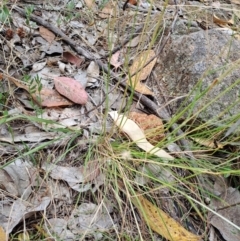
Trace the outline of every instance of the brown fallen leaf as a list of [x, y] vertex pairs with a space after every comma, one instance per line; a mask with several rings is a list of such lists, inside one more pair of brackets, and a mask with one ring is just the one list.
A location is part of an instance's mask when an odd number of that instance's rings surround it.
[[[137, 91], [143, 94], [150, 95], [154, 95], [153, 92], [148, 89], [145, 85], [141, 83], [141, 81], [146, 79], [150, 74], [156, 62], [155, 54], [153, 50], [146, 50], [148, 51], [144, 51], [137, 56], [134, 60], [133, 64], [132, 65], [129, 69], [129, 74], [131, 75], [135, 73], [135, 72], [139, 72], [138, 73], [129, 79], [127, 80], [127, 84], [132, 87]], [[146, 63], [152, 59], [153, 57], [154, 59], [146, 66], [145, 65]]]
[[54, 80], [55, 86], [58, 92], [69, 99], [75, 103], [80, 104], [86, 104], [88, 99], [88, 95], [87, 93], [81, 84], [77, 81], [71, 78], [65, 77], [54, 77]]
[[122, 63], [123, 62], [119, 61], [119, 58], [121, 53], [122, 52], [118, 51], [112, 55], [110, 59], [110, 64], [114, 66], [116, 69], [122, 65]]
[[7, 241], [8, 240], [7, 236], [8, 237], [3, 228], [0, 226], [0, 240], [3, 241]]
[[196, 235], [192, 233], [187, 230], [176, 221], [172, 218], [166, 213], [154, 205], [140, 194], [136, 193], [138, 195], [133, 197], [131, 197], [131, 201], [136, 207], [143, 218], [152, 230], [159, 234], [166, 239], [170, 241], [200, 241], [201, 237]]
[[156, 116], [152, 114], [150, 115], [148, 115], [144, 113], [130, 112], [128, 118], [132, 120], [137, 124], [139, 125], [139, 126], [144, 132], [148, 141], [153, 145], [156, 145], [165, 137], [164, 132], [164, 128], [162, 120]]
[[220, 26], [221, 27], [228, 27], [234, 24], [234, 23], [233, 19], [228, 20], [219, 18], [219, 17], [214, 14], [213, 17], [213, 22]]
[[59, 94], [56, 90], [45, 88], [43, 88], [39, 91], [35, 90], [35, 93], [31, 88], [32, 85], [33, 87], [33, 82], [31, 85], [28, 83], [17, 79], [11, 76], [4, 73], [1, 73], [3, 79], [3, 77], [5, 78], [12, 82], [17, 86], [20, 88], [24, 89], [30, 94], [33, 99], [39, 106], [46, 107], [52, 107], [65, 106], [69, 106], [73, 105], [73, 102], [70, 101]]
[[[41, 93], [32, 95], [36, 102], [40, 105], [44, 107], [53, 107], [66, 106], [70, 106], [74, 104], [73, 102], [67, 99], [60, 95], [57, 91], [53, 89], [44, 88], [39, 92]], [[40, 103], [39, 101], [40, 98]]]
[[39, 33], [42, 37], [43, 38], [49, 42], [50, 43], [52, 43], [55, 38], [55, 37], [54, 33], [53, 33], [46, 28], [45, 28], [41, 26], [39, 28]]
[[78, 67], [80, 66], [83, 61], [83, 59], [79, 58], [80, 57], [74, 55], [70, 52], [66, 51], [67, 52], [63, 52], [63, 60], [76, 65]]

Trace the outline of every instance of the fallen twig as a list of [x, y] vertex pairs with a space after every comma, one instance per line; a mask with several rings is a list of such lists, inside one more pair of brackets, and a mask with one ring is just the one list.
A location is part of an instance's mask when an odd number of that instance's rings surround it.
[[[93, 60], [97, 58], [94, 54], [85, 49], [80, 46], [77, 46], [76, 43], [60, 30], [60, 29], [46, 21], [42, 18], [37, 16], [33, 14], [31, 14], [30, 17], [31, 20], [47, 28], [53, 32], [57, 35], [61, 37], [63, 41], [69, 44], [78, 54], [82, 55], [86, 58], [90, 60]], [[13, 9], [20, 13], [22, 15], [26, 17], [27, 16], [25, 11], [21, 8], [17, 6], [13, 6]]]

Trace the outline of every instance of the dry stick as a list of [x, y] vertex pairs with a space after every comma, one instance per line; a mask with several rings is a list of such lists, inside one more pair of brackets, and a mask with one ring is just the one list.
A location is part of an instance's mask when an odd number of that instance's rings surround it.
[[[130, 91], [132, 91], [130, 87], [129, 87], [124, 83], [122, 81], [116, 74], [109, 69], [108, 65], [103, 63], [102, 61], [98, 59], [91, 53], [85, 49], [81, 47], [77, 47], [75, 42], [72, 40], [59, 29], [55, 26], [45, 21], [41, 18], [31, 14], [30, 19], [47, 28], [57, 35], [61, 37], [63, 41], [70, 45], [78, 54], [82, 55], [89, 60], [95, 60], [99, 66], [105, 73], [109, 73], [113, 78], [119, 82], [122, 87], [126, 88]], [[160, 107], [144, 95], [134, 92], [134, 97], [136, 97], [143, 105], [147, 107], [154, 113], [159, 117], [169, 122], [171, 118], [165, 107]], [[182, 145], [189, 156], [193, 159], [194, 158], [189, 147], [188, 141], [183, 138], [179, 140]], [[163, 44], [158, 52], [158, 55], [162, 51], [168, 40], [173, 31], [174, 24], [177, 18], [177, 14], [175, 14], [175, 18], [172, 25], [170, 30]], [[171, 127], [172, 130], [176, 132], [179, 137], [184, 136], [183, 132], [175, 122]], [[26, 14], [24, 10], [16, 6], [12, 8], [22, 15], [26, 17]], [[153, 60], [149, 60], [142, 68], [143, 68]]]
[[[61, 37], [64, 41], [65, 42], [69, 44], [78, 54], [82, 55], [87, 58], [87, 59], [92, 60], [96, 59], [94, 55], [93, 57], [93, 53], [91, 53], [87, 50], [79, 46], [80, 47], [77, 47], [75, 42], [72, 40], [60, 30], [60, 29], [44, 20], [42, 20], [44, 19], [33, 14], [29, 15], [30, 19], [47, 28], [53, 32], [57, 35]], [[27, 15], [25, 11], [23, 9], [16, 6], [13, 6], [13, 9], [20, 13], [22, 15], [26, 17]]]

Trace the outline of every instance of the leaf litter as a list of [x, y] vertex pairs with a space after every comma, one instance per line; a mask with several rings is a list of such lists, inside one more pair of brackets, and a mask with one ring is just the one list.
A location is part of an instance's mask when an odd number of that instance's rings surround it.
[[65, 77], [55, 77], [54, 79], [54, 83], [57, 90], [60, 94], [66, 97], [72, 101], [73, 102], [79, 104], [86, 104], [88, 97], [87, 92], [86, 92], [81, 84], [75, 80], [71, 78]]
[[[147, 87], [143, 84], [142, 85], [141, 81], [146, 79], [150, 74], [156, 62], [155, 54], [153, 50], [146, 50], [148, 51], [144, 51], [141, 53], [135, 58], [133, 63], [129, 70], [130, 75], [135, 74], [135, 75], [129, 78], [127, 82], [129, 86], [130, 86], [140, 93], [148, 95], [154, 95], [152, 91]], [[151, 61], [150, 62], [150, 63], [147, 62]]]
[[[108, 93], [98, 88], [106, 89], [109, 87], [103, 84], [107, 77], [100, 72], [98, 58], [103, 57], [109, 49], [107, 42], [110, 35], [112, 43], [111, 49], [119, 44], [128, 34], [124, 27], [125, 21], [119, 22], [118, 34], [111, 30], [106, 22], [113, 24], [119, 16], [120, 9], [115, 2], [110, 1], [102, 6], [98, 1], [86, 0], [75, 5], [75, 9], [81, 9], [82, 15], [75, 15], [71, 4], [64, 1], [64, 5], [55, 6], [46, 4], [44, 9], [39, 5], [38, 12], [34, 10], [33, 14], [40, 14], [41, 18], [57, 25], [72, 38], [76, 40], [76, 44], [85, 48], [92, 53], [96, 57], [91, 59], [85, 58], [71, 49], [49, 28], [37, 24], [33, 21], [28, 21], [13, 11], [13, 26], [9, 28], [6, 36], [7, 42], [1, 38], [1, 48], [4, 52], [4, 61], [0, 60], [1, 82], [7, 80], [26, 92], [14, 88], [11, 97], [15, 105], [13, 96], [19, 101], [18, 106], [9, 111], [9, 117], [15, 117], [14, 111], [28, 116], [32, 123], [20, 122], [21, 126], [11, 122], [1, 129], [0, 142], [16, 145], [23, 150], [32, 143], [42, 144], [47, 140], [59, 139], [60, 132], [52, 129], [62, 130], [66, 128], [85, 133], [81, 137], [89, 137], [89, 133], [93, 133], [89, 126], [100, 126], [98, 133], [102, 133], [99, 121], [102, 111], [98, 112], [99, 105], [108, 94], [113, 112], [108, 112], [116, 124], [137, 146], [145, 151], [162, 159], [168, 163], [176, 158], [159, 147], [159, 143], [166, 138], [162, 121], [153, 115], [139, 114], [131, 112], [129, 116], [122, 115], [115, 112], [123, 108], [122, 101], [126, 101], [126, 97], [120, 97], [119, 92]], [[64, 165], [67, 154], [59, 165], [50, 154], [51, 163], [44, 161], [38, 169], [28, 162], [13, 162], [0, 170], [0, 186], [7, 199], [0, 201], [2, 210], [0, 226], [0, 237], [8, 236], [16, 226], [26, 219], [38, 215], [42, 212], [49, 217], [58, 214], [58, 218], [45, 218], [43, 227], [37, 227], [42, 231], [44, 238], [54, 237], [66, 240], [75, 240], [79, 235], [85, 237], [92, 236], [96, 240], [103, 240], [103, 232], [118, 228], [119, 222], [113, 218], [113, 207], [102, 201], [83, 199], [80, 205], [73, 205], [70, 212], [61, 213], [61, 207], [72, 203], [74, 192], [84, 193], [97, 192], [104, 186], [107, 180], [99, 161], [90, 161], [85, 164], [79, 155], [80, 151], [73, 154], [80, 163], [78, 167]], [[126, 48], [132, 48], [134, 53], [140, 41], [139, 35], [124, 45], [125, 47], [113, 53], [110, 62], [117, 70], [120, 66], [128, 75], [127, 85], [142, 94], [153, 96], [155, 92], [142, 83], [149, 77], [156, 62], [154, 50], [144, 50], [135, 57], [131, 66], [126, 70], [120, 55], [125, 58]], [[199, 236], [191, 233], [138, 193], [138, 197], [133, 197], [132, 201], [142, 217], [152, 230], [169, 240], [200, 240]], [[142, 186], [151, 182], [149, 178], [142, 177], [152, 175], [158, 180], [174, 184], [175, 180], [170, 169], [149, 162], [146, 166], [135, 167], [141, 174], [136, 175], [134, 181]], [[235, 231], [213, 215], [210, 219], [210, 223], [219, 230], [226, 240], [238, 240], [237, 235], [231, 236]], [[221, 214], [231, 220], [238, 209], [231, 210], [232, 200], [225, 199], [229, 207], [221, 206], [219, 202], [214, 202], [214, 208], [224, 208], [230, 213], [224, 212]], [[214, 21], [222, 27], [231, 27], [231, 20], [224, 20], [214, 15]], [[134, 14], [130, 7], [122, 13], [129, 23], [127, 27], [131, 25]], [[233, 196], [237, 200], [238, 190], [229, 188], [226, 196]], [[31, 82], [23, 81], [20, 77], [30, 73]], [[141, 2], [141, 7], [151, 8], [149, 3]], [[21, 65], [11, 58], [12, 52], [19, 60]], [[44, 123], [39, 123], [32, 117], [42, 118]], [[126, 1], [131, 5], [135, 5], [137, 1]], [[8, 68], [4, 65], [9, 57], [9, 64]], [[59, 10], [63, 11], [64, 15], [57, 15]], [[67, 216], [68, 220], [59, 217], [63, 215]], [[7, 73], [1, 69], [9, 69]], [[159, 133], [152, 137], [153, 132]], [[93, 109], [94, 114], [88, 112]], [[112, 126], [108, 120], [108, 127]], [[122, 39], [118, 38], [122, 33]], [[38, 108], [42, 108], [40, 114]], [[235, 0], [231, 2], [238, 4]]]
[[154, 146], [148, 142], [145, 135], [138, 125], [133, 121], [127, 118], [123, 115], [118, 115], [118, 113], [116, 112], [110, 112], [109, 114], [112, 118], [118, 127], [130, 137], [132, 141], [134, 141], [138, 147], [150, 154], [156, 155], [164, 160], [172, 160], [175, 158], [169, 154], [165, 151], [164, 150]]
[[148, 224], [152, 229], [153, 230], [168, 240], [175, 241], [200, 241], [201, 237], [191, 233], [185, 229], [178, 223], [172, 218], [160, 209], [155, 206], [145, 198], [139, 195], [140, 196], [135, 197], [131, 197], [131, 199], [134, 204], [138, 209]]

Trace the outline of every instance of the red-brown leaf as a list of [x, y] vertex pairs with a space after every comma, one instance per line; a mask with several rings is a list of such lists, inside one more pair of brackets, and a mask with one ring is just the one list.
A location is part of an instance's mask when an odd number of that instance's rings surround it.
[[87, 92], [86, 92], [81, 84], [75, 80], [71, 78], [65, 77], [55, 77], [54, 80], [55, 86], [57, 91], [64, 96], [75, 103], [80, 104], [86, 104], [88, 97]]
[[55, 34], [53, 33], [49, 30], [48, 29], [41, 26], [39, 28], [39, 34], [46, 40], [50, 43], [51, 43], [53, 42], [55, 38]]
[[76, 65], [78, 67], [80, 66], [83, 61], [83, 59], [79, 58], [80, 57], [74, 55], [70, 52], [66, 52], [68, 51], [64, 52], [63, 53], [63, 60], [67, 60], [66, 61]]
[[56, 90], [52, 89], [44, 88], [40, 91], [39, 95], [38, 93], [32, 94], [33, 99], [41, 106], [46, 107], [54, 107], [65, 106], [69, 106], [73, 105], [73, 102], [72, 102], [59, 94]]

